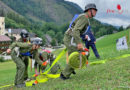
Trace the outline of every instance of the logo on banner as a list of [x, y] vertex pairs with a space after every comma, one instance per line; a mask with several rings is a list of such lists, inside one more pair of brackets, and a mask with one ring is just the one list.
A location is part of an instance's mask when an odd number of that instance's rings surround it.
[[126, 13], [127, 12], [128, 14], [128, 10], [125, 10], [121, 8], [123, 7], [119, 4], [118, 3], [115, 10], [113, 9], [107, 9], [107, 13], [114, 13], [123, 14], [125, 12]]

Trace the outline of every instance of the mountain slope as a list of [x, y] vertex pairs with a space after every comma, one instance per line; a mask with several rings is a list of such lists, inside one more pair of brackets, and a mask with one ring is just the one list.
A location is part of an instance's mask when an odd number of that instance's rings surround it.
[[54, 22], [58, 24], [63, 24], [69, 21], [75, 13], [79, 13], [83, 12], [79, 10], [82, 10], [79, 6], [74, 4], [72, 5], [71, 5], [72, 3], [71, 2], [67, 2], [63, 0], [2, 0], [2, 2], [3, 2], [11, 8], [20, 14], [24, 16], [30, 20], [39, 21], [41, 20], [47, 22]]
[[3, 16], [8, 13], [16, 13], [17, 15], [17, 12], [16, 12], [12, 9], [6, 5], [6, 4], [1, 1], [0, 2], [0, 16]]

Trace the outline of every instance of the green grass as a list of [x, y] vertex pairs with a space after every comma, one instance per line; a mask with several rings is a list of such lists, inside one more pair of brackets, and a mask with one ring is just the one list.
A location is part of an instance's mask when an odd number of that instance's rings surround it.
[[[72, 75], [71, 79], [64, 81], [58, 78], [59, 79], [52, 79], [50, 80], [46, 83], [37, 85], [35, 88], [44, 88], [48, 90], [56, 90], [58, 89], [63, 90], [61, 89], [68, 90], [81, 90], [90, 89], [88, 90], [94, 89], [92, 90], [97, 89], [107, 89], [118, 88], [118, 86], [130, 86], [130, 74], [129, 76], [130, 71], [129, 66], [130, 66], [130, 62], [129, 58], [127, 58], [123, 60], [122, 59], [120, 60], [112, 61], [105, 64], [103, 64], [86, 68], [85, 69], [77, 70], [77, 75]], [[33, 88], [26, 88], [31, 90]]]
[[[37, 86], [23, 88], [22, 90], [87, 90], [85, 89], [90, 90], [98, 89], [107, 90], [114, 89], [116, 90], [125, 89], [127, 90], [129, 88], [125, 88], [125, 87], [126, 87], [130, 86], [130, 74], [129, 76], [130, 70], [129, 68], [130, 64], [130, 57], [127, 58], [118, 60], [116, 60], [110, 61], [105, 64], [102, 64], [88, 67], [83, 69], [77, 70], [76, 69], [77, 74], [71, 76], [71, 79], [64, 81], [58, 78], [56, 79], [50, 79], [48, 82], [36, 85]], [[3, 84], [8, 84], [13, 82], [13, 78], [12, 78], [14, 74], [13, 74], [14, 69], [16, 68], [12, 68], [7, 71], [9, 71], [8, 74], [10, 75], [6, 75], [4, 76], [7, 78], [1, 79], [1, 81]], [[5, 88], [3, 89], [12, 89], [9, 87]], [[13, 87], [13, 90], [18, 89], [14, 87]], [[2, 82], [3, 80], [8, 80], [3, 82], [5, 83]], [[11, 61], [10, 64], [12, 63], [13, 64]], [[8, 77], [5, 76], [10, 76]], [[120, 87], [124, 87], [124, 88], [123, 88]], [[5, 68], [4, 70], [6, 70]], [[11, 70], [13, 69], [13, 71]], [[12, 73], [10, 73], [11, 71]], [[6, 83], [7, 82], [9, 83]]]
[[[98, 41], [97, 42], [96, 44], [97, 48], [102, 60], [104, 59], [108, 59], [111, 58], [125, 54], [130, 53], [130, 50], [125, 50], [117, 51], [116, 48], [116, 41], [119, 37], [120, 38], [124, 36], [127, 36], [129, 48], [130, 46], [129, 37], [128, 39], [129, 35], [128, 36], [130, 29], [128, 30], [127, 30], [114, 34], [105, 36], [104, 38]], [[92, 50], [91, 49], [91, 54], [89, 59], [91, 60], [89, 61], [95, 61], [96, 59], [94, 55]]]
[[[50, 79], [48, 82], [31, 87], [22, 88], [21, 90], [87, 90], [96, 90], [94, 89], [109, 90], [113, 89], [116, 90], [128, 90], [127, 86], [128, 87], [130, 88], [130, 57], [129, 57], [121, 59], [109, 61], [104, 64], [96, 65], [81, 69], [76, 70], [77, 74], [71, 76], [71, 79], [64, 81], [58, 78], [56, 79]], [[108, 59], [120, 56], [124, 54], [130, 54], [130, 48], [129, 50], [117, 51], [116, 48], [116, 39], [128, 34], [128, 30], [121, 32], [111, 35], [107, 36], [99, 41], [97, 41], [97, 45], [96, 43], [101, 59], [99, 60]], [[0, 82], [1, 80], [0, 86], [4, 85], [11, 84], [13, 83], [16, 70], [15, 64], [11, 61], [6, 62], [0, 63]], [[66, 61], [66, 56], [64, 55], [60, 60], [58, 63], [61, 65], [61, 69], [64, 69]], [[91, 54], [89, 60], [90, 62], [95, 61], [97, 60], [91, 50]], [[54, 52], [57, 56], [61, 51], [61, 49], [59, 49]], [[12, 87], [8, 87], [3, 89], [12, 89], [14, 90], [18, 88]], [[30, 72], [30, 69], [29, 72], [29, 74], [31, 77], [34, 72]]]
[[[1, 80], [0, 86], [11, 84], [13, 84], [16, 72], [16, 64], [12, 61], [8, 61], [6, 62], [0, 63], [0, 82]], [[29, 75], [32, 76], [34, 72], [31, 72], [31, 70], [29, 70]], [[29, 69], [30, 69], [30, 68], [29, 67]]]

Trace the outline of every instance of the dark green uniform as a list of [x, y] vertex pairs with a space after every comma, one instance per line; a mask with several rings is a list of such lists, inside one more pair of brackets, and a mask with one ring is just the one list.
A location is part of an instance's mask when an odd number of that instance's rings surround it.
[[[70, 28], [65, 32], [64, 39], [64, 43], [66, 47], [68, 50], [68, 52], [69, 56], [72, 52], [77, 51], [78, 51], [77, 48], [77, 44], [82, 43], [81, 40], [80, 35], [82, 35], [85, 31], [88, 25], [89, 25], [87, 17], [86, 18], [85, 14], [80, 14], [77, 19], [73, 22], [71, 30]], [[67, 65], [63, 71], [62, 74], [67, 78], [69, 78], [71, 74], [74, 70], [70, 65]], [[72, 39], [73, 36], [73, 41]]]
[[[11, 56], [13, 60], [16, 64], [17, 69], [15, 79], [15, 85], [24, 83], [24, 79], [29, 76], [26, 75], [28, 75], [27, 72], [28, 60], [28, 56], [20, 55], [29, 51], [34, 59], [35, 59], [38, 64], [42, 65], [43, 62], [39, 59], [39, 55], [38, 50], [33, 50], [32, 52], [32, 44], [29, 44], [21, 42], [15, 42], [9, 47], [12, 51], [11, 54]], [[26, 62], [27, 59], [27, 64]]]
[[[40, 61], [41, 59], [44, 63], [47, 59], [48, 60], [50, 61], [49, 65], [51, 66], [51, 65], [55, 59], [55, 58], [54, 54], [43, 51], [39, 53], [39, 54]], [[54, 74], [57, 73], [57, 72], [60, 68], [60, 66], [57, 62], [52, 68], [50, 73]], [[35, 64], [35, 67], [37, 67], [37, 61]], [[46, 67], [43, 67], [42, 70], [45, 70]]]
[[[26, 56], [25, 55], [23, 63], [25, 64], [25, 68], [24, 79], [25, 81], [28, 77], [28, 72], [27, 68], [28, 70], [29, 58]], [[21, 37], [18, 41], [18, 42], [27, 43], [31, 42], [30, 41], [30, 38], [28, 37], [27, 36], [26, 40], [23, 40]]]

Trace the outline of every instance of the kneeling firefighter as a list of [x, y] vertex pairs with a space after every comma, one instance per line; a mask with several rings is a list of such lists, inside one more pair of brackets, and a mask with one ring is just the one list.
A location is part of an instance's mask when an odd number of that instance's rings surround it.
[[[34, 65], [35, 67], [35, 75], [36, 77], [39, 73], [40, 75], [40, 70], [42, 70], [43, 73], [49, 63], [50, 67], [51, 66], [56, 57], [52, 52], [51, 54], [51, 51], [45, 49], [41, 49], [43, 50], [40, 50], [39, 55], [40, 60], [44, 62], [45, 67], [42, 67], [41, 69], [41, 64], [40, 66], [36, 61]], [[50, 73], [55, 74], [56, 74], [59, 69], [60, 71], [60, 66], [57, 62], [52, 68]], [[39, 72], [37, 68], [37, 67], [39, 66]]]
[[[35, 59], [38, 64], [44, 67], [44, 62], [42, 62], [39, 58], [38, 48], [39, 48], [42, 43], [42, 39], [40, 38], [34, 38], [31, 42], [33, 43], [31, 44], [32, 43], [28, 44], [30, 43], [16, 42], [12, 43], [12, 44], [9, 48], [8, 50], [7, 48], [7, 53], [10, 53], [11, 51], [11, 56], [16, 65], [17, 69], [15, 78], [15, 82], [14, 83], [16, 87], [20, 88], [25, 86], [25, 71], [27, 74], [26, 70], [26, 66], [27, 67], [24, 62], [25, 62], [25, 61], [27, 57], [31, 57]], [[19, 47], [18, 48], [16, 51], [15, 47]]]
[[[75, 15], [75, 16], [72, 21], [68, 29], [65, 33], [64, 38], [64, 43], [66, 47], [68, 49], [68, 53], [70, 56], [73, 52], [80, 51], [84, 51], [84, 49], [83, 45], [81, 41], [81, 36], [84, 32], [85, 33], [86, 30], [89, 25], [89, 18], [91, 18], [95, 16], [97, 11], [96, 5], [92, 3], [87, 5], [86, 5], [84, 13], [79, 15]], [[61, 73], [60, 78], [64, 80], [69, 78], [72, 73], [75, 74], [75, 68], [74, 68], [69, 64], [67, 64], [65, 68]]]

